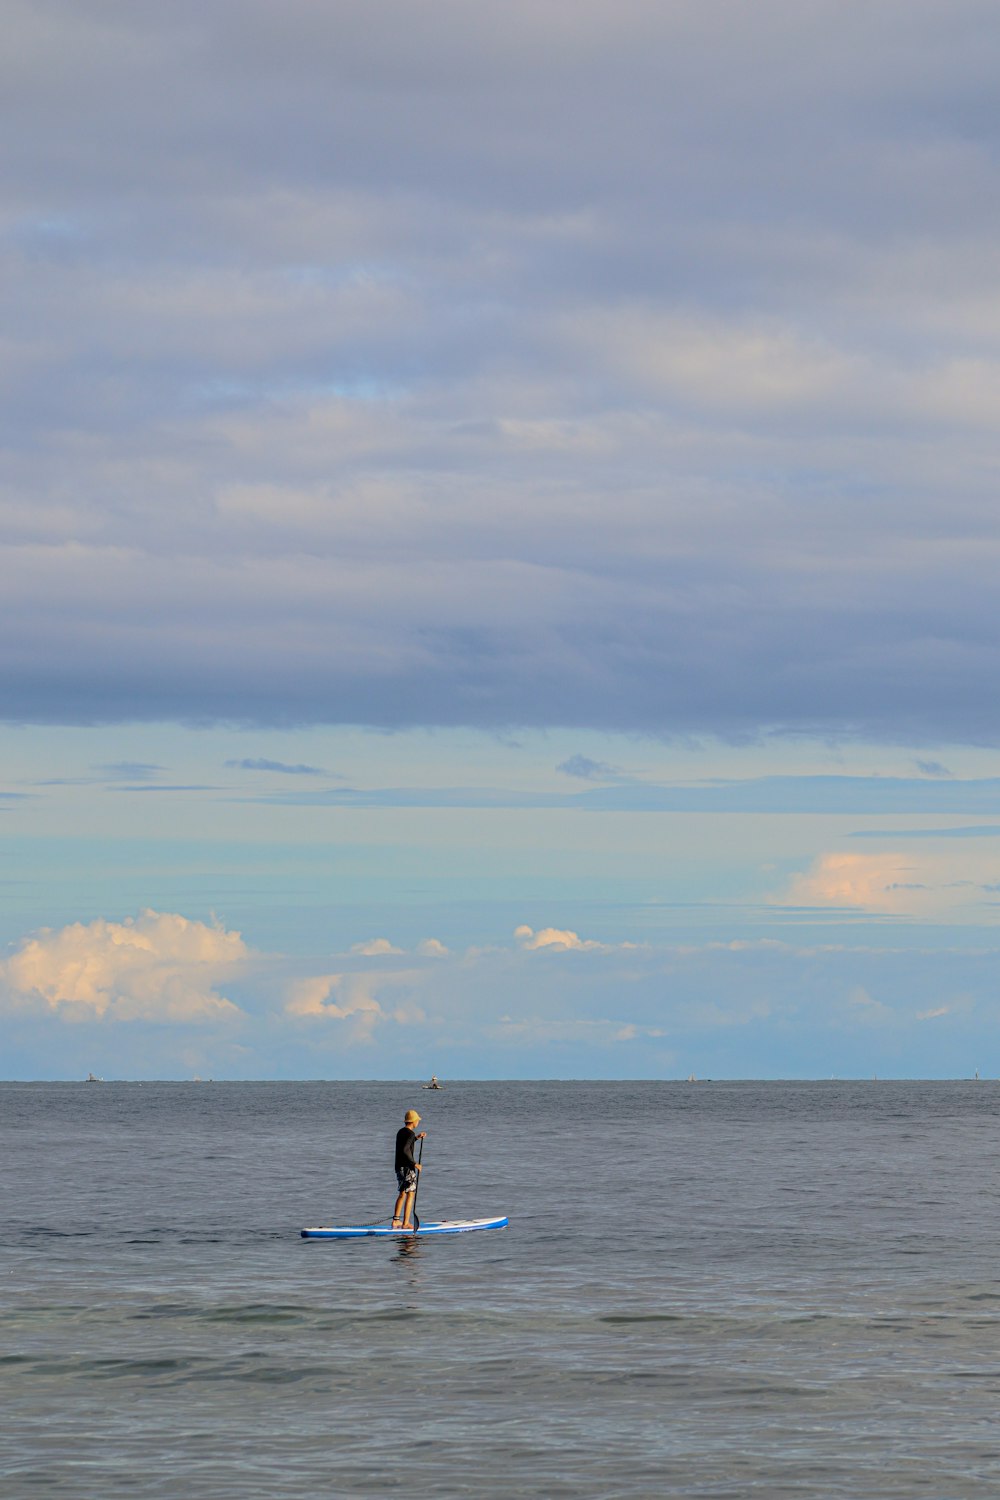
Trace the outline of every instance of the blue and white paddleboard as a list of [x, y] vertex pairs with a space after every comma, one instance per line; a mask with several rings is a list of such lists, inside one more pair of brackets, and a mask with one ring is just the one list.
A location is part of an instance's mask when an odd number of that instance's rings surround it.
[[408, 1238], [415, 1235], [452, 1234], [483, 1230], [500, 1229], [507, 1226], [509, 1221], [507, 1216], [469, 1220], [422, 1221], [418, 1230], [386, 1227], [321, 1227], [305, 1228], [301, 1230], [301, 1238], [348, 1239], [367, 1237], [379, 1237]]

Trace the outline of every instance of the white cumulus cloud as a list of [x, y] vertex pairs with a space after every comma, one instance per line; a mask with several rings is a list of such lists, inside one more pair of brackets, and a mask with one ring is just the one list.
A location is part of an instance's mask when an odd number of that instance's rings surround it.
[[446, 945], [433, 937], [419, 941], [416, 951], [420, 956], [443, 958], [449, 956], [450, 951]]
[[995, 877], [995, 856], [990, 850], [914, 850], [905, 854], [890, 851], [869, 853], [827, 852], [820, 855], [808, 870], [796, 874], [777, 902], [816, 907], [848, 908], [883, 915], [982, 920], [984, 897], [989, 897]]
[[173, 914], [146, 910], [120, 923], [100, 918], [86, 924], [74, 923], [57, 930], [44, 928], [22, 940], [12, 955], [0, 964], [0, 996], [8, 1006], [41, 1005], [69, 1020], [92, 1020], [198, 1022], [240, 1015], [239, 1007], [215, 991], [249, 954], [240, 933]]
[[352, 1043], [366, 1043], [372, 1040], [377, 1026], [389, 1019], [400, 1025], [420, 1024], [426, 1020], [426, 1013], [420, 1006], [404, 1002], [390, 1009], [384, 1008], [376, 993], [393, 986], [410, 985], [414, 976], [410, 974], [360, 972], [356, 973], [333, 973], [305, 978], [294, 982], [289, 988], [285, 1008], [286, 1015], [299, 1018], [348, 1021], [347, 1040]]
[[902, 857], [894, 853], [870, 854], [826, 853], [818, 858], [808, 872], [794, 876], [787, 897], [791, 903], [812, 906], [832, 906], [886, 910], [901, 904], [898, 894], [903, 886], [912, 886], [912, 864], [907, 864]]
[[536, 931], [527, 925], [522, 925], [515, 929], [514, 937], [522, 948], [529, 951], [548, 949], [555, 951], [606, 951], [606, 945], [593, 940], [581, 939], [577, 932], [547, 927]]

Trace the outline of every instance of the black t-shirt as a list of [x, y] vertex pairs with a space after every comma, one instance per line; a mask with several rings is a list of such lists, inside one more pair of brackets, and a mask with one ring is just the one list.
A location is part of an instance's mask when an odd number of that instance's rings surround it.
[[396, 1172], [412, 1169], [416, 1164], [414, 1149], [417, 1137], [415, 1131], [405, 1124], [397, 1133], [395, 1151], [395, 1168]]

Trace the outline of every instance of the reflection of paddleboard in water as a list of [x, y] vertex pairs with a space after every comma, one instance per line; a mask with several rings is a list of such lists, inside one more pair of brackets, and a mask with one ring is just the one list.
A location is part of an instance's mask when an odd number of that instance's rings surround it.
[[440, 1221], [421, 1223], [419, 1229], [351, 1226], [306, 1228], [301, 1230], [301, 1238], [345, 1239], [365, 1237], [383, 1237], [408, 1238], [414, 1235], [453, 1234], [480, 1230], [499, 1229], [507, 1226], [509, 1221], [506, 1216], [471, 1220]]

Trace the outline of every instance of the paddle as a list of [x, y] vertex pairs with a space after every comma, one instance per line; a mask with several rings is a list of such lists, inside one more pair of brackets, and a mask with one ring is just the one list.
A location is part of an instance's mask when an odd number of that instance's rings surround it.
[[[411, 1216], [414, 1232], [419, 1231], [420, 1223], [416, 1213], [416, 1209], [417, 1193], [419, 1189], [420, 1179], [422, 1174], [419, 1170], [416, 1174], [416, 1185], [414, 1189], [412, 1205], [411, 1206]], [[422, 1138], [420, 1141], [417, 1160], [419, 1165], [422, 1161], [422, 1155], [424, 1142]]]

